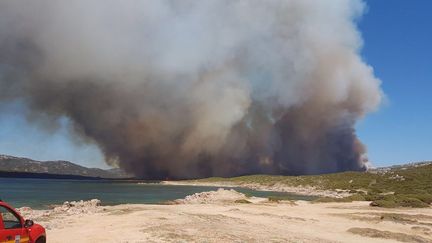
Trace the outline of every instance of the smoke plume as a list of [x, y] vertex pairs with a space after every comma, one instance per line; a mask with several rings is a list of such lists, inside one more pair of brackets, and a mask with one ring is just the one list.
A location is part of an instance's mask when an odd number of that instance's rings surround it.
[[361, 0], [161, 0], [157, 1], [83, 0], [66, 1], [46, 0], [1, 0], [0, 5], [0, 102], [23, 100], [34, 118], [41, 114], [54, 119], [65, 116], [70, 119], [77, 134], [98, 145], [105, 155], [107, 163], [116, 164], [127, 171], [144, 178], [182, 178], [237, 175], [253, 173], [286, 174], [309, 174], [364, 169], [366, 160], [364, 147], [355, 134], [355, 123], [379, 105], [382, 96], [379, 79], [375, 78], [371, 67], [364, 63], [359, 53], [363, 42], [355, 24], [365, 7]]

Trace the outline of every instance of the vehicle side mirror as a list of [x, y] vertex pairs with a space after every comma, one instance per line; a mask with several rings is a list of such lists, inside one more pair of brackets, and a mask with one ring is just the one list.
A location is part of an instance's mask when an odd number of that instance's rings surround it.
[[34, 222], [32, 220], [27, 219], [27, 221], [26, 219], [24, 225], [27, 229], [28, 228], [34, 225]]

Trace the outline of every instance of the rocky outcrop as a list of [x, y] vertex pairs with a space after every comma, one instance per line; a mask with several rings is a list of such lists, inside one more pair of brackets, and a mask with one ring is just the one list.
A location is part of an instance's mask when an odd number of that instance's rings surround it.
[[242, 199], [246, 200], [248, 198], [242, 193], [240, 193], [232, 189], [228, 190], [222, 189], [224, 188], [220, 188], [216, 191], [212, 191], [197, 193], [187, 196], [183, 199], [179, 199], [174, 201], [175, 203], [180, 204], [203, 204], [226, 203], [233, 203], [238, 200], [242, 200]]
[[54, 213], [65, 213], [69, 215], [85, 213], [85, 214], [90, 213], [94, 213], [99, 211], [99, 206], [101, 205], [101, 201], [97, 199], [93, 199], [91, 200], [85, 201], [81, 200], [76, 202], [76, 201], [69, 202], [67, 201], [63, 203], [63, 205], [56, 207], [51, 211]]
[[83, 201], [84, 200], [77, 201], [65, 202], [61, 205], [56, 206], [52, 209], [48, 210], [35, 210], [29, 207], [22, 207], [17, 209], [22, 216], [26, 219], [31, 219], [37, 221], [37, 223], [40, 223], [49, 229], [54, 227], [55, 228], [62, 227], [62, 218], [69, 216], [77, 216], [90, 214], [99, 212], [103, 210], [101, 206], [101, 201], [97, 199], [91, 199], [93, 200]]

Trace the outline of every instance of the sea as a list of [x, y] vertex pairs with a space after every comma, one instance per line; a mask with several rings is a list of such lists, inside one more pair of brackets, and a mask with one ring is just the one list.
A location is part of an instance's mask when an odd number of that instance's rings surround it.
[[[132, 204], [163, 204], [171, 200], [180, 199], [195, 193], [207, 191], [216, 190], [221, 187], [193, 186], [165, 185], [154, 183], [147, 183], [140, 181], [94, 180], [45, 179], [13, 178], [0, 178], [0, 199], [8, 203], [14, 207], [21, 207], [26, 206], [38, 209], [46, 209], [56, 205], [61, 204], [66, 201], [72, 201], [96, 199], [100, 199], [103, 205]], [[283, 197], [295, 200], [312, 200], [317, 197], [278, 192], [260, 191], [242, 188], [232, 188], [247, 195], [261, 197]]]

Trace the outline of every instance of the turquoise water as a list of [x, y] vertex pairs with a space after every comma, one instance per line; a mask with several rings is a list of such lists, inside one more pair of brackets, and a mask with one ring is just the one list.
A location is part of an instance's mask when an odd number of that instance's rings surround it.
[[[46, 208], [50, 205], [55, 204], [60, 204], [66, 201], [87, 200], [95, 198], [100, 199], [103, 205], [112, 205], [130, 203], [159, 204], [170, 200], [179, 199], [194, 193], [213, 190], [217, 190], [220, 187], [186, 186], [177, 186], [153, 184], [144, 184], [136, 182], [126, 181], [97, 181], [75, 180], [8, 178], [0, 178], [0, 198], [15, 207], [28, 206], [34, 208]], [[287, 196], [294, 200], [313, 200], [315, 197], [284, 193], [274, 192], [255, 191], [250, 189], [234, 188], [236, 190], [243, 193], [254, 196], [266, 197], [273, 196]]]

